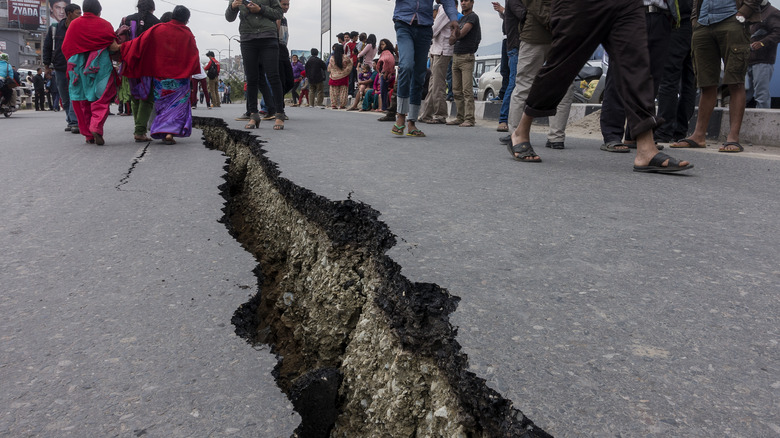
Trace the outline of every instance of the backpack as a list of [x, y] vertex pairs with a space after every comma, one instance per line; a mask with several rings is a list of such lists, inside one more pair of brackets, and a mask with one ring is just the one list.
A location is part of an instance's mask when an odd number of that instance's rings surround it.
[[219, 68], [217, 63], [212, 59], [211, 64], [206, 73], [208, 78], [210, 79], [214, 79], [218, 76], [219, 72]]

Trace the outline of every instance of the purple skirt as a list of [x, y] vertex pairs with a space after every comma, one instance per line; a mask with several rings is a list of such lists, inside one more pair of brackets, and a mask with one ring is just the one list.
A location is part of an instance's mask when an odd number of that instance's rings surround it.
[[155, 109], [156, 115], [152, 123], [150, 131], [151, 137], [155, 139], [161, 139], [170, 134], [176, 137], [190, 137], [192, 128], [192, 118], [189, 100], [190, 94], [190, 79], [160, 79], [154, 78]]

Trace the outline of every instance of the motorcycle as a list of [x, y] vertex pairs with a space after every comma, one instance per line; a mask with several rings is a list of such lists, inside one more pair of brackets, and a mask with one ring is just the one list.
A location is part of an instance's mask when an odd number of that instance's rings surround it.
[[[6, 85], [0, 81], [0, 111], [6, 118], [10, 117], [12, 113], [16, 111], [16, 108], [14, 104], [10, 102], [6, 102], [4, 94]], [[10, 89], [11, 93], [15, 93], [13, 89]]]

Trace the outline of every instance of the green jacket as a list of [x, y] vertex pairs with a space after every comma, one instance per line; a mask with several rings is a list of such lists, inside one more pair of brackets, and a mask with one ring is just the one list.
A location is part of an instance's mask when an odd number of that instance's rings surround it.
[[245, 5], [241, 4], [237, 10], [232, 9], [232, 2], [228, 4], [225, 16], [228, 22], [234, 22], [237, 16], [240, 18], [239, 33], [243, 35], [250, 34], [256, 34], [266, 32], [272, 32], [277, 35], [276, 20], [283, 18], [283, 12], [279, 0], [253, 0], [251, 1], [261, 7], [261, 11], [256, 14], [250, 12]]

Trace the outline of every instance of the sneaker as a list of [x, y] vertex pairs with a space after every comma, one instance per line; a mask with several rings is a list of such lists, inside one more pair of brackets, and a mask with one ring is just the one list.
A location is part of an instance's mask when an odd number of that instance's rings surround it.
[[456, 120], [453, 120], [446, 122], [446, 125], [452, 126], [455, 125], [460, 125], [464, 123], [464, 121], [455, 119]]
[[548, 140], [547, 141], [545, 145], [546, 148], [557, 149], [564, 149], [565, 147], [564, 142], [552, 142]]
[[72, 128], [71, 126], [67, 126], [64, 130], [64, 131], [69, 132], [73, 129]]
[[273, 120], [277, 117], [275, 115], [267, 114], [263, 116], [262, 115], [262, 120]]
[[396, 118], [396, 116], [397, 115], [388, 113], [384, 116], [377, 119], [378, 121], [383, 122], [391, 122], [389, 121], [395, 122]]
[[250, 120], [249, 113], [245, 113], [240, 116], [234, 119], [237, 121], [243, 121]]

